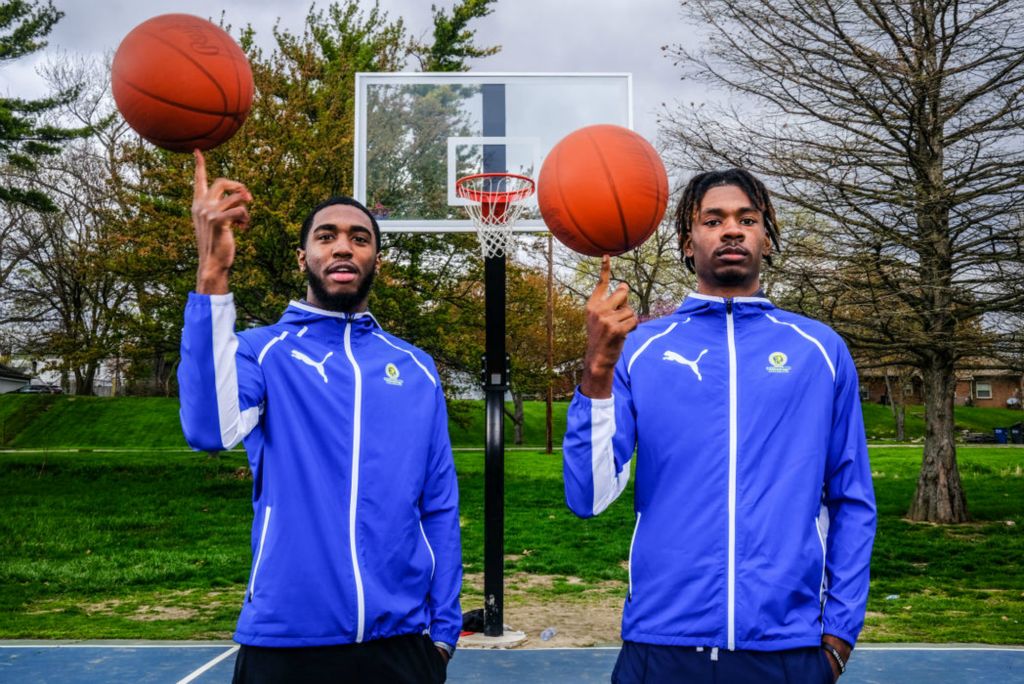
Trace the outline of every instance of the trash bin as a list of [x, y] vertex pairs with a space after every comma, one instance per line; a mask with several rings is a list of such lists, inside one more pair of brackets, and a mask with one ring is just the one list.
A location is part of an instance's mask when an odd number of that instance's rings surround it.
[[996, 443], [1001, 444], [1008, 444], [1008, 428], [1004, 427], [997, 427], [993, 429]]
[[1015, 444], [1024, 444], [1024, 423], [1017, 423], [1009, 427], [1009, 441]]

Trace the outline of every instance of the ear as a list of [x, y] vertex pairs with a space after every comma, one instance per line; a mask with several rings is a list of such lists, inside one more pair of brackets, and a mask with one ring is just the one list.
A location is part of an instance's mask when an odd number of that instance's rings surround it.
[[767, 229], [765, 229], [762, 238], [763, 243], [762, 250], [762, 256], [771, 256], [773, 246], [772, 241]]
[[299, 271], [304, 273], [306, 270], [306, 255], [305, 250], [301, 248], [296, 248], [296, 257]]
[[374, 268], [375, 273], [379, 272], [381, 265], [381, 255], [379, 249], [375, 257]]
[[692, 240], [692, 232], [688, 233], [682, 246], [683, 248], [683, 252], [685, 257], [694, 258], [694, 252]]

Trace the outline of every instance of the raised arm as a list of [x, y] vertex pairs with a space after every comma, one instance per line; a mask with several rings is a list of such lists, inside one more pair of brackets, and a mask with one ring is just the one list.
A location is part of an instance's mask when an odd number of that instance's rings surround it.
[[208, 186], [204, 158], [197, 150], [192, 215], [199, 258], [196, 292], [189, 295], [181, 343], [181, 360], [178, 370], [181, 421], [186, 440], [193, 448], [207, 450], [227, 450], [238, 444], [258, 422], [264, 387], [258, 360], [252, 350], [235, 336], [235, 310], [232, 296], [228, 291], [228, 273], [235, 255], [233, 226], [246, 226], [249, 218], [247, 206], [251, 196], [245, 186], [235, 181], [218, 179]]
[[637, 326], [636, 316], [628, 303], [628, 288], [622, 283], [609, 295], [610, 259], [604, 256], [599, 281], [587, 305], [587, 326], [588, 340], [582, 380], [568, 409], [567, 428], [563, 444], [563, 469], [566, 503], [577, 516], [587, 517], [599, 514], [621, 494], [629, 480], [629, 464], [635, 445], [635, 418], [628, 378], [620, 358], [627, 334]]
[[234, 225], [244, 229], [249, 223], [248, 203], [252, 201], [252, 196], [244, 185], [238, 182], [222, 178], [216, 179], [212, 185], [208, 185], [205, 160], [201, 152], [197, 149], [194, 154], [196, 163], [194, 178], [192, 217], [199, 260], [196, 290], [197, 294], [214, 294], [219, 295], [228, 293], [228, 275], [235, 256]]

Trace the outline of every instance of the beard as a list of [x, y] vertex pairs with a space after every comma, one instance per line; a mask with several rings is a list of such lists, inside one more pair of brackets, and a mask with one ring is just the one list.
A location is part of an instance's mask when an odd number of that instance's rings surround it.
[[367, 298], [375, 278], [376, 269], [372, 269], [360, 283], [356, 291], [348, 293], [330, 293], [325, 287], [323, 279], [311, 270], [307, 271], [307, 279], [309, 286], [319, 303], [327, 310], [345, 313], [352, 313], [354, 309], [362, 304]]

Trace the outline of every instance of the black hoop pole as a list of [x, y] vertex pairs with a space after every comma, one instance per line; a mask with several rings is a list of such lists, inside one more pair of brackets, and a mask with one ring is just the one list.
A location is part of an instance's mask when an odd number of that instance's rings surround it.
[[486, 337], [485, 350], [485, 472], [484, 513], [485, 519], [484, 542], [484, 592], [485, 598], [484, 619], [486, 636], [501, 636], [503, 631], [504, 495], [504, 399], [508, 384], [505, 338], [506, 270], [505, 256], [485, 258], [485, 329]]
[[[504, 255], [495, 257], [485, 257], [485, 335], [484, 386], [485, 396], [484, 573], [484, 635], [492, 637], [503, 636], [504, 527], [504, 397], [508, 384], [505, 337], [506, 316], [506, 259]], [[484, 136], [505, 136], [505, 96], [503, 84], [484, 84], [482, 88], [482, 127]], [[483, 169], [485, 173], [507, 171], [505, 145], [484, 145]]]

